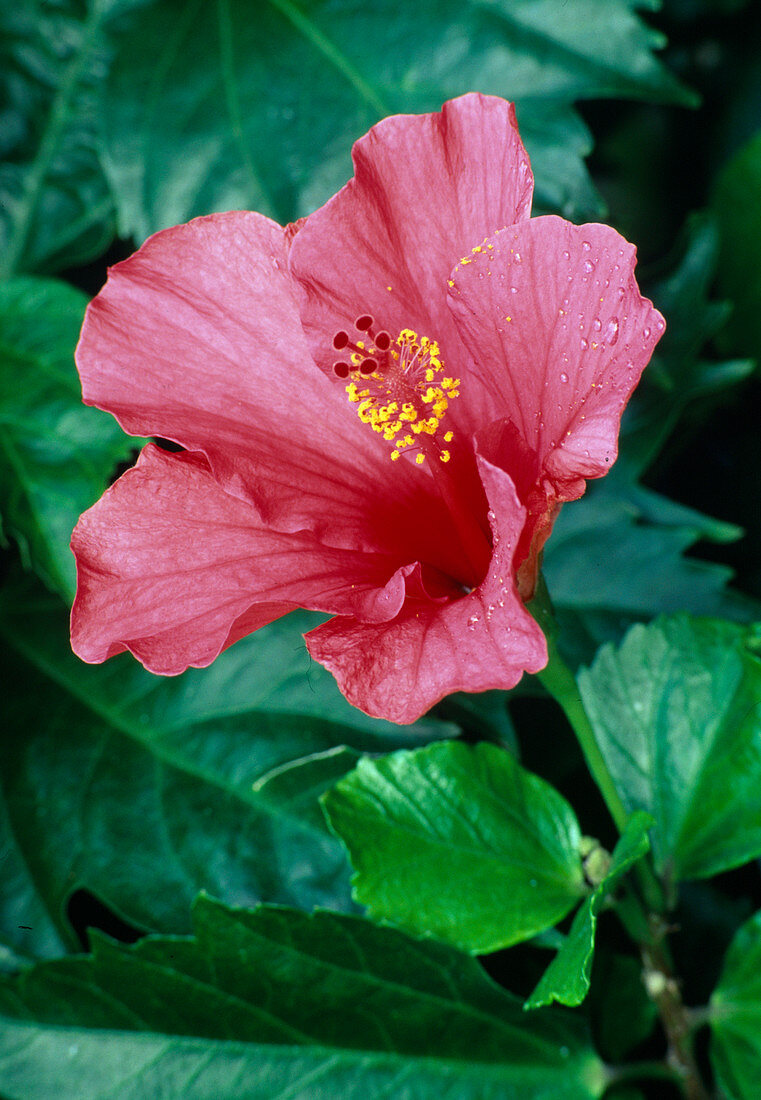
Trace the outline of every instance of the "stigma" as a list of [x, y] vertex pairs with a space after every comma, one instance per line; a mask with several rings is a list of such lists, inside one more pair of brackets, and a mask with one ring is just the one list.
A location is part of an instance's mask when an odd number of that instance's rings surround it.
[[345, 357], [333, 363], [333, 371], [337, 378], [346, 381], [345, 389], [350, 402], [356, 405], [359, 418], [392, 445], [390, 459], [397, 462], [404, 453], [414, 454], [414, 461], [420, 465], [428, 458], [444, 463], [450, 462], [451, 452], [445, 445], [453, 440], [453, 432], [442, 427], [450, 402], [459, 396], [460, 379], [447, 376], [437, 342], [408, 328], [402, 329], [395, 338], [385, 330], [376, 331], [374, 317], [364, 313], [354, 321], [355, 337], [343, 329], [335, 333], [332, 343], [335, 352], [343, 352]]

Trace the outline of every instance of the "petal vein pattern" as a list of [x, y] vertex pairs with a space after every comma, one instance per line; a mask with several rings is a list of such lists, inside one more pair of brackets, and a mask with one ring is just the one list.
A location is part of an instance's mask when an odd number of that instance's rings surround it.
[[576, 227], [552, 216], [529, 220], [533, 179], [511, 105], [491, 96], [469, 95], [445, 104], [441, 114], [389, 117], [354, 146], [355, 178], [322, 208], [286, 229], [255, 213], [211, 215], [153, 236], [133, 257], [111, 270], [106, 286], [89, 307], [76, 355], [86, 401], [112, 412], [127, 431], [172, 440], [185, 450], [171, 454], [153, 445], [80, 520], [72, 540], [80, 578], [72, 618], [72, 643], [84, 660], [99, 661], [127, 648], [152, 671], [169, 674], [210, 663], [225, 646], [299, 605], [336, 616], [308, 636], [310, 653], [332, 671], [348, 700], [373, 715], [410, 722], [450, 691], [513, 687], [524, 671], [537, 672], [547, 660], [545, 639], [524, 606], [534, 590], [543, 547], [561, 503], [582, 495], [587, 478], [602, 476], [614, 459], [621, 413], [664, 325], [634, 282], [634, 249], [604, 225]]

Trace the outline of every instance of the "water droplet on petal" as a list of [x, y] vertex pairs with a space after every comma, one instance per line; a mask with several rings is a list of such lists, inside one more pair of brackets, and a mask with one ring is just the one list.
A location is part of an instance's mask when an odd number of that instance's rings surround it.
[[593, 327], [594, 331], [601, 331], [602, 324], [599, 318], [595, 318], [593, 322]]
[[582, 266], [584, 272], [589, 273], [594, 272], [594, 266], [589, 260], [585, 260]]
[[591, 244], [587, 241], [583, 241], [582, 244], [582, 250], [587, 251], [591, 250]]
[[587, 350], [589, 345], [588, 346], [588, 342], [586, 338], [582, 337], [580, 342], [582, 350]]
[[646, 340], [650, 337], [651, 331], [649, 327], [645, 327], [643, 331], [643, 335]]
[[568, 250], [564, 250], [563, 253], [563, 258], [567, 260], [571, 259], [570, 258], [570, 253]]
[[619, 333], [619, 323], [617, 318], [613, 317], [609, 321], [606, 327], [604, 336], [605, 342], [609, 345], [613, 345], [617, 342]]
[[473, 614], [468, 618], [467, 624], [469, 629], [474, 629], [479, 621], [479, 617], [477, 614]]
[[563, 372], [560, 375], [560, 382], [565, 384], [569, 382], [569, 377], [567, 373]]

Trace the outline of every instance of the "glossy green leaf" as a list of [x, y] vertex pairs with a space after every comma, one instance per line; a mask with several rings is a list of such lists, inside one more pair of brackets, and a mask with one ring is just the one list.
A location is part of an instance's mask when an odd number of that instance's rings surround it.
[[630, 819], [610, 858], [609, 868], [592, 893], [584, 901], [575, 916], [569, 934], [524, 1007], [534, 1009], [551, 1004], [553, 1000], [571, 1007], [582, 1003], [589, 989], [594, 951], [597, 919], [603, 904], [623, 876], [649, 849], [648, 830], [654, 821], [648, 814], [637, 812]]
[[761, 912], [758, 912], [740, 928], [728, 950], [721, 977], [710, 1001], [711, 1045], [711, 1059], [718, 1079], [730, 1100], [756, 1100], [761, 1073]]
[[736, 153], [720, 174], [715, 187], [712, 206], [720, 228], [721, 244], [721, 261], [719, 267], [719, 283], [721, 290], [732, 302], [734, 309], [722, 337], [723, 345], [728, 351], [761, 360], [761, 320], [758, 304], [761, 294], [761, 133], [758, 133]]
[[115, 234], [113, 202], [97, 154], [95, 135], [98, 117], [98, 95], [108, 64], [108, 52], [103, 37], [103, 21], [108, 5], [100, 0], [62, 0], [53, 4], [40, 0], [16, 0], [0, 6], [0, 100], [3, 106], [3, 123], [0, 143], [0, 278], [21, 271], [50, 271], [73, 265], [103, 252]]
[[[270, 626], [235, 645], [206, 670], [191, 670], [174, 680], [150, 676], [128, 655], [96, 667], [84, 665], [68, 651], [67, 618], [52, 598], [27, 587], [15, 603], [0, 608], [0, 634], [8, 647], [0, 775], [16, 872], [0, 883], [0, 909], [11, 921], [15, 908], [40, 904], [62, 941], [76, 945], [64, 913], [67, 900], [79, 886], [88, 889], [134, 926], [153, 930], [186, 931], [191, 900], [204, 887], [231, 902], [249, 904], [263, 899], [304, 906], [350, 906], [347, 869], [343, 852], [317, 815], [312, 777], [305, 773], [301, 790], [292, 782], [289, 800], [254, 790], [253, 784], [273, 769], [345, 742], [360, 750], [380, 751], [453, 732], [452, 727], [432, 721], [406, 729], [369, 719], [345, 703], [328, 673], [310, 662], [298, 632], [315, 624], [315, 616], [299, 615]], [[10, 945], [39, 954], [55, 953], [59, 944], [46, 933], [27, 948], [28, 935], [7, 924]]]
[[141, 11], [120, 44], [104, 105], [105, 158], [118, 205], [121, 233], [141, 239], [157, 229], [212, 210], [253, 208], [284, 222], [308, 212], [326, 200], [350, 175], [350, 143], [384, 115], [439, 109], [443, 100], [474, 89], [518, 100], [519, 120], [537, 173], [537, 204], [581, 216], [600, 214], [600, 205], [580, 159], [592, 145], [587, 129], [569, 104], [576, 98], [599, 96], [634, 97], [685, 103], [693, 100], [651, 54], [664, 40], [635, 16], [636, 0], [578, 0], [570, 10], [563, 0], [498, 0], [487, 5], [471, 0], [426, 0], [403, 6], [388, 0], [360, 6], [353, 0], [269, 0], [254, 6], [241, 0], [209, 2], [160, 0]]
[[73, 355], [87, 302], [85, 296], [62, 282], [20, 276], [0, 285], [0, 509], [4, 531], [17, 542], [25, 565], [33, 567], [43, 580], [67, 599], [73, 597], [75, 582], [74, 560], [69, 548], [70, 534], [80, 514], [98, 499], [120, 462], [128, 460], [139, 441], [131, 440], [108, 414], [83, 405]]
[[180, 1096], [206, 1100], [242, 1096], [264, 1100], [286, 1095], [294, 1100], [392, 1095], [437, 1100], [444, 1094], [463, 1100], [550, 1100], [561, 1093], [568, 1100], [587, 1100], [603, 1093], [606, 1072], [590, 1048], [581, 1022], [556, 1012], [526, 1019], [517, 1000], [493, 984], [475, 962], [442, 945], [420, 942], [361, 920], [321, 912], [311, 916], [282, 909], [232, 910], [201, 897], [194, 908], [194, 938], [146, 939], [131, 949], [96, 937], [93, 956], [41, 964], [13, 983], [0, 984], [0, 1090], [26, 1099], [101, 1097]]
[[585, 891], [579, 848], [579, 827], [571, 807], [548, 783], [522, 769], [508, 753], [486, 742], [472, 747], [457, 742], [431, 745], [415, 752], [400, 752], [379, 760], [365, 759], [323, 799], [331, 825], [347, 846], [354, 871], [354, 898], [365, 905], [373, 918], [390, 922], [418, 934], [428, 934], [477, 954], [489, 952], [527, 939], [563, 918]]
[[761, 661], [751, 650], [755, 637], [748, 629], [725, 622], [679, 615], [632, 627], [619, 647], [604, 646], [591, 668], [579, 674], [579, 687], [601, 751], [628, 812], [643, 808], [656, 819], [651, 835], [656, 866], [667, 882], [713, 875], [761, 855], [761, 804], [757, 796], [761, 780]]

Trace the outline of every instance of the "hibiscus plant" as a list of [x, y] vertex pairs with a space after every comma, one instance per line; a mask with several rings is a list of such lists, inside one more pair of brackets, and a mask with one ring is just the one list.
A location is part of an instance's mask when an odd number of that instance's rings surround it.
[[[10, 1100], [113, 1097], [398, 1098], [469, 1100], [757, 1099], [761, 1092], [761, 595], [753, 535], [758, 536], [754, 355], [761, 354], [761, 145], [737, 105], [761, 92], [748, 43], [761, 23], [744, 3], [672, 2], [658, 18], [678, 45], [660, 60], [652, 51], [666, 42], [628, 0], [421, 0], [414, 11], [347, 1], [179, 6], [172, 0], [22, 4], [0, 16], [8, 103], [0, 226], [0, 499], [7, 566], [0, 604], [7, 700], [0, 769], [0, 1094]], [[684, 171], [685, 151], [710, 129], [698, 95], [732, 73], [721, 107], [732, 126]]]

